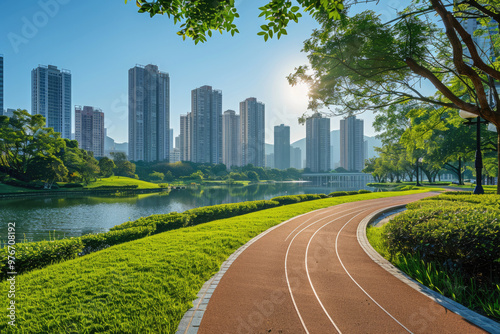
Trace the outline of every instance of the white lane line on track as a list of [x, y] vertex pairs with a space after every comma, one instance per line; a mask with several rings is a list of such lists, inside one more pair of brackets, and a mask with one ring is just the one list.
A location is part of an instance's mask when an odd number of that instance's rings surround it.
[[[299, 225], [292, 231], [289, 234], [285, 239], [284, 241], [286, 241], [295, 231], [308, 222], [312, 219], [315, 218], [315, 214], [321, 214], [324, 212], [318, 212], [314, 214], [308, 219], [304, 222]], [[329, 213], [327, 209], [336, 209], [343, 205], [344, 204], [349, 204], [353, 202], [348, 202], [350, 203], [344, 203], [336, 205], [333, 206], [325, 209], [319, 209], [321, 210], [325, 210], [324, 214], [325, 213]], [[324, 217], [319, 219], [321, 220], [325, 218], [333, 216], [334, 214]], [[351, 209], [346, 210], [337, 212], [338, 213], [346, 212], [347, 211]], [[371, 204], [368, 204], [366, 205], [359, 206], [362, 207], [368, 206]], [[303, 215], [299, 216], [295, 217], [297, 218], [302, 217]], [[341, 209], [343, 208], [341, 207], [340, 207]], [[298, 235], [300, 233], [299, 231]], [[312, 213], [315, 211], [311, 212]]]
[[343, 268], [346, 273], [350, 278], [363, 292], [366, 296], [367, 296], [380, 308], [390, 317], [409, 333], [414, 334], [406, 327], [393, 316], [384, 308], [370, 295], [365, 291], [357, 281], [353, 278], [344, 265], [340, 257], [338, 250], [338, 239], [342, 231], [350, 222], [354, 217], [346, 223], [339, 231], [336, 238], [335, 243], [335, 249], [337, 256], [337, 257]]
[[[341, 330], [338, 327], [332, 319], [320, 299], [317, 293], [311, 280], [311, 279], [308, 268], [308, 254], [310, 245], [312, 240], [317, 233], [326, 226], [330, 224], [332, 222], [328, 222], [322, 226], [318, 229], [316, 231], [311, 237], [307, 245], [305, 255], [305, 262], [306, 272], [308, 279], [310, 285], [313, 291], [316, 298], [319, 303], [325, 314], [328, 318], [339, 334], [342, 334]], [[356, 217], [362, 213], [368, 210], [369, 209], [366, 209], [361, 211], [352, 217], [348, 222], [349, 222]]]
[[[349, 209], [347, 210], [341, 211], [320, 219], [317, 221], [312, 223], [305, 227], [296, 234], [292, 239], [289, 244], [285, 257], [285, 274], [289, 292], [290, 295], [295, 309], [297, 314], [306, 333], [309, 334], [309, 332], [301, 315], [300, 311], [299, 311], [292, 292], [288, 275], [288, 271], [287, 262], [289, 252], [292, 244], [296, 237], [302, 232], [309, 227], [321, 221], [331, 217], [332, 216], [348, 211], [353, 211], [353, 209]], [[337, 218], [331, 221], [332, 222], [342, 218], [351, 214], [352, 214], [352, 212]]]

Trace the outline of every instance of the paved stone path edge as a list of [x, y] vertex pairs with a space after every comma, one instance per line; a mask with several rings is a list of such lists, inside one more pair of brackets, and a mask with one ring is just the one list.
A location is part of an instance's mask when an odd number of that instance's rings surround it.
[[391, 211], [405, 207], [407, 205], [397, 205], [376, 211], [367, 216], [359, 223], [357, 231], [357, 238], [360, 245], [370, 258], [384, 269], [403, 282], [421, 293], [447, 309], [463, 317], [463, 318], [490, 333], [500, 334], [500, 324], [484, 316], [479, 314], [456, 302], [425, 286], [413, 279], [379, 254], [371, 245], [368, 240], [366, 230], [368, 226], [381, 215]]

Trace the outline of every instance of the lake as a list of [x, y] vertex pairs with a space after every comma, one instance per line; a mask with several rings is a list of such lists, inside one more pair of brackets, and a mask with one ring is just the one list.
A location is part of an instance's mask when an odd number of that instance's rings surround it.
[[129, 197], [103, 196], [89, 196], [73, 195], [69, 197], [53, 197], [0, 200], [0, 224], [2, 228], [0, 232], [0, 241], [6, 242], [7, 223], [16, 222], [16, 242], [27, 241], [35, 241], [76, 236], [91, 233], [105, 232], [114, 226], [127, 221], [154, 214], [163, 214], [175, 211], [180, 212], [197, 207], [254, 200], [269, 199], [276, 196], [312, 193], [323, 193], [327, 194], [333, 191], [345, 190], [371, 189], [362, 185], [354, 189], [339, 187], [313, 187], [306, 183], [278, 183], [274, 184], [261, 184], [245, 186], [233, 186], [199, 187], [191, 189], [173, 190], [169, 192], [137, 195]]

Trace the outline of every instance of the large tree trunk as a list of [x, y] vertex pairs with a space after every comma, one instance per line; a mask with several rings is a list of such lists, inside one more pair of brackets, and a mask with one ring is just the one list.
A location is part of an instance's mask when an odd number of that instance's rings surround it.
[[497, 194], [500, 194], [500, 155], [500, 129], [497, 125], [497, 156], [498, 166], [497, 183]]
[[463, 158], [459, 157], [458, 166], [458, 179], [459, 185], [463, 185], [462, 174], [462, 159]]

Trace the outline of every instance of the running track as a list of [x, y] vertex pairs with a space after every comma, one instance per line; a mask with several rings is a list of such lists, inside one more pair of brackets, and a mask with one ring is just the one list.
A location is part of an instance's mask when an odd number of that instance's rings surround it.
[[199, 334], [278, 333], [468, 333], [483, 333], [485, 332], [400, 281], [371, 260], [358, 243], [356, 235], [357, 226], [363, 218], [375, 211], [389, 206], [405, 204], [433, 194], [428, 193], [342, 204], [320, 210], [295, 218], [273, 230], [255, 242], [238, 257], [221, 279], [209, 302], [198, 331]]

